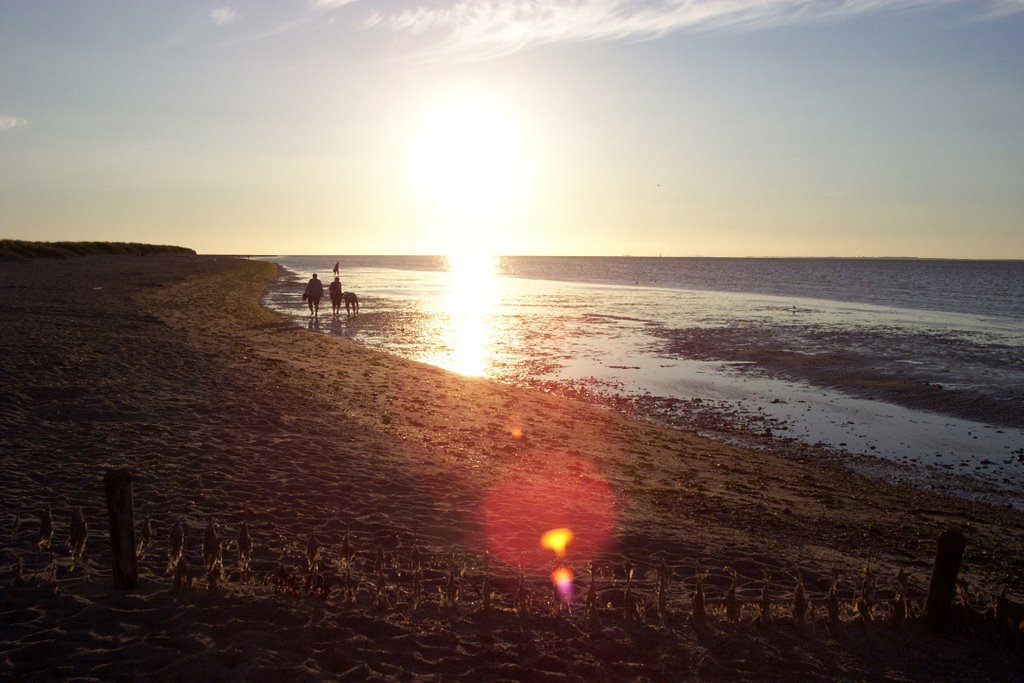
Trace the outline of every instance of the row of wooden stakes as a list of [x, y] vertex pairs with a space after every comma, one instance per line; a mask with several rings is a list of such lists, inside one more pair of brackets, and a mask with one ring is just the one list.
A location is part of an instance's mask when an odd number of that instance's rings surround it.
[[[253, 573], [254, 541], [244, 520], [231, 544], [238, 550], [234, 577], [241, 586], [269, 585], [274, 591], [329, 597], [335, 585], [340, 589], [341, 603], [355, 603], [368, 582], [375, 607], [394, 606], [404, 577], [408, 604], [417, 610], [427, 598], [428, 586], [435, 586], [442, 606], [455, 608], [463, 591], [472, 590], [484, 612], [495, 608], [495, 582], [511, 587], [511, 609], [522, 615], [543, 607], [535, 603], [537, 580], [529, 581], [522, 568], [512, 580], [492, 577], [488, 554], [483, 554], [482, 577], [477, 585], [465, 578], [466, 564], [452, 553], [443, 561], [426, 561], [425, 553], [413, 544], [403, 573], [395, 556], [388, 560], [383, 544], [377, 542], [372, 565], [359, 571], [356, 548], [346, 531], [332, 572], [325, 561], [325, 548], [313, 533], [305, 541], [305, 566], [290, 572], [283, 554], [272, 570]], [[739, 600], [740, 576], [727, 566], [723, 572], [730, 577], [728, 587], [716, 600], [708, 596], [707, 572], [695, 566], [692, 589], [682, 591], [690, 604], [686, 619], [697, 626], [712, 616], [729, 623], [739, 623], [745, 616], [763, 627], [782, 617], [797, 626], [820, 620], [831, 630], [843, 623], [885, 621], [896, 625], [928, 614], [919, 601], [911, 600], [910, 577], [901, 569], [894, 578], [890, 597], [876, 601], [877, 573], [866, 567], [852, 597], [840, 598], [840, 577], [837, 573], [825, 594], [812, 601], [799, 572], [793, 572], [787, 611], [773, 596], [778, 591], [766, 571], [757, 600]], [[545, 610], [553, 614], [582, 614], [591, 620], [607, 612], [618, 612], [626, 622], [667, 624], [683, 614], [672, 606], [674, 572], [663, 560], [652, 567], [654, 599], [649, 605], [636, 581], [636, 564], [626, 559], [622, 566], [620, 586], [602, 589], [598, 562], [587, 563], [589, 579], [581, 601], [573, 600], [553, 584]], [[186, 559], [185, 527], [177, 520], [168, 531], [166, 573], [171, 575], [171, 591], [193, 590], [204, 581], [210, 590], [221, 589], [229, 578], [224, 559], [229, 541], [219, 535], [212, 520], [206, 525], [201, 550], [201, 567], [191, 568]], [[1024, 608], [1008, 599], [1004, 590], [980, 615], [1019, 642], [1024, 631]], [[72, 569], [86, 569], [85, 550], [89, 531], [80, 507], [71, 514], [67, 547]], [[139, 525], [131, 553], [137, 562], [147, 555], [156, 538], [149, 516]], [[961, 600], [955, 611], [960, 621], [977, 622], [978, 610], [972, 606], [970, 586], [961, 579], [956, 585]], [[54, 521], [49, 507], [39, 512], [38, 547], [53, 549]]]

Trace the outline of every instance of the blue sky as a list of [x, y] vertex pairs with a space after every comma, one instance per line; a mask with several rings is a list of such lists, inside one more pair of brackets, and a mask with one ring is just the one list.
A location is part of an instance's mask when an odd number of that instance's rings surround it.
[[0, 237], [43, 240], [92, 239], [181, 244], [205, 253], [446, 253], [460, 250], [515, 254], [647, 254], [725, 256], [905, 256], [1024, 259], [1024, 0], [848, 0], [425, 2], [349, 1], [193, 2], [1, 0], [0, 5]]

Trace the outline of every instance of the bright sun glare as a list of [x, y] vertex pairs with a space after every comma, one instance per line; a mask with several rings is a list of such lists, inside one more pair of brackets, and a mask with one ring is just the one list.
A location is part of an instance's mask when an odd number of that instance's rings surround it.
[[492, 251], [497, 224], [517, 200], [523, 179], [522, 141], [520, 131], [512, 117], [498, 102], [482, 96], [463, 95], [451, 98], [434, 107], [421, 121], [416, 134], [414, 157], [414, 168], [418, 187], [450, 233], [450, 245], [457, 250], [480, 253]]
[[447, 316], [447, 324], [438, 332], [446, 351], [426, 360], [456, 372], [472, 376], [483, 376], [489, 367], [494, 340], [493, 317], [500, 298], [497, 259], [492, 256], [453, 254], [448, 257], [447, 295], [443, 303]]

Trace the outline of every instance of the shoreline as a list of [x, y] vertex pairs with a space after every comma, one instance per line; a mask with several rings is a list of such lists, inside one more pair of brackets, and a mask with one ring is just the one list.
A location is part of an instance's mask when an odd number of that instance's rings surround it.
[[[1016, 427], [1023, 415], [1010, 396], [987, 385], [970, 392], [938, 387], [935, 357], [928, 373], [900, 359], [914, 355], [905, 338], [896, 353], [879, 351], [888, 340], [850, 329], [807, 347], [796, 340], [810, 336], [815, 328], [793, 328], [787, 311], [780, 332], [767, 320], [718, 328], [658, 327], [650, 338], [611, 322], [587, 324], [601, 309], [553, 311], [554, 320], [573, 315], [573, 322], [557, 323], [544, 316], [521, 313], [532, 305], [543, 305], [546, 289], [542, 286], [525, 296], [514, 287], [502, 295], [509, 302], [478, 318], [468, 337], [513, 340], [493, 343], [472, 357], [492, 356], [492, 361], [477, 361], [484, 375], [509, 385], [543, 390], [719, 440], [740, 441], [766, 448], [813, 450], [826, 457], [857, 461], [860, 472], [874, 468], [878, 477], [896, 477], [921, 487], [1024, 508], [1024, 431]], [[440, 294], [444, 283], [428, 279], [424, 289], [434, 293], [421, 302], [392, 297], [395, 284], [386, 278], [376, 289], [362, 290], [367, 310], [358, 318], [324, 316], [315, 324], [296, 301], [303, 277], [288, 269], [264, 298], [264, 304], [290, 318], [295, 325], [330, 335], [351, 337], [372, 348], [443, 367], [458, 367], [460, 339], [454, 336], [467, 321], [431, 311], [439, 307], [456, 308], [465, 302]], [[657, 319], [650, 310], [623, 311], [620, 304], [607, 310], [609, 321], [628, 314], [652, 326]], [[542, 340], [523, 356], [523, 341], [514, 341], [525, 327]], [[350, 277], [372, 282], [373, 266], [362, 272], [349, 262]], [[660, 353], [652, 353], [647, 344], [660, 339], [670, 345]], [[942, 381], [957, 385], [957, 377], [946, 372]], [[829, 305], [804, 301], [810, 310]], [[850, 346], [856, 353], [836, 352]], [[926, 348], [937, 354], [934, 342]]]
[[[845, 601], [850, 600], [866, 565], [879, 577], [879, 609], [899, 568], [911, 573], [914, 600], [921, 598], [939, 532], [954, 526], [969, 535], [965, 577], [972, 589], [990, 595], [1006, 585], [1019, 600], [1024, 582], [1024, 512], [888, 485], [802, 455], [758, 451], [639, 421], [547, 393], [466, 378], [328, 335], [310, 335], [257, 303], [276, 266], [234, 259], [90, 257], [61, 264], [65, 297], [40, 301], [29, 294], [51, 264], [13, 264], [0, 273], [4, 388], [0, 400], [8, 495], [0, 504], [0, 524], [13, 530], [0, 551], [0, 576], [11, 577], [21, 560], [29, 581], [14, 592], [17, 605], [2, 612], [2, 672], [42, 677], [59, 671], [110, 677], [141, 670], [154, 679], [197, 673], [248, 678], [283, 670], [293, 676], [379, 678], [439, 675], [455, 680], [534, 677], [606, 680], [628, 678], [761, 680], [854, 678], [924, 680], [976, 673], [993, 680], [1010, 680], [1020, 653], [998, 653], [976, 640], [949, 641], [910, 624], [913, 653], [895, 643], [887, 626], [850, 625], [830, 636], [816, 617], [801, 629], [787, 616], [795, 574], [819, 602], [838, 573]], [[244, 521], [255, 538], [254, 565], [269, 574], [279, 567], [301, 576], [310, 535], [321, 545], [324, 566], [336, 567], [348, 532], [357, 546], [357, 568], [369, 570], [377, 544], [396, 566], [385, 606], [375, 605], [369, 577], [355, 603], [283, 594], [228, 573], [223, 591], [170, 592], [163, 549], [172, 520], [183, 521], [190, 564], [201, 565], [199, 542], [211, 520], [226, 535]], [[536, 550], [538, 534], [562, 515], [581, 532], [563, 560], [576, 570], [578, 592], [587, 589], [586, 562], [598, 560], [603, 602], [621, 603], [624, 562], [637, 566], [636, 587], [653, 611], [657, 563], [666, 562], [674, 579], [667, 626], [622, 623], [610, 607], [589, 627], [578, 613], [545, 618], [552, 553]], [[142, 559], [140, 589], [129, 596], [110, 595], [105, 564], [105, 515], [97, 478], [111, 465], [136, 471], [136, 516], [154, 519], [155, 545]], [[56, 544], [64, 543], [69, 514], [80, 505], [90, 525], [88, 583], [60, 556], [53, 581], [47, 579], [49, 552], [37, 549], [35, 512], [50, 505], [57, 523]], [[714, 620], [702, 630], [686, 625], [696, 575], [716, 601], [730, 584], [733, 569], [741, 576], [745, 615], [737, 625]], [[408, 557], [414, 547], [429, 558], [430, 603], [409, 607]], [[771, 575], [780, 625], [765, 630], [752, 624], [757, 579]], [[536, 615], [518, 617], [511, 603], [520, 569], [501, 552], [521, 545]], [[495, 581], [495, 613], [486, 620], [478, 613], [485, 552]], [[438, 600], [447, 574], [463, 586], [462, 602], [448, 609]], [[274, 623], [288, 625], [277, 640], [265, 634]], [[501, 491], [533, 492], [506, 500]], [[797, 661], [787, 655], [794, 646], [805, 654]], [[61, 662], [46, 656], [56, 646]]]

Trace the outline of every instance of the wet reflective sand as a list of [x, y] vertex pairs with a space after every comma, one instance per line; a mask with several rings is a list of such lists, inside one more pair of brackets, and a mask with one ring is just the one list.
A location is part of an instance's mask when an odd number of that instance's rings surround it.
[[555, 391], [706, 433], [815, 446], [897, 465], [893, 475], [940, 488], [957, 487], [958, 474], [983, 487], [988, 498], [1015, 500], [1024, 486], [1024, 407], [1019, 388], [1024, 385], [1024, 327], [1008, 319], [814, 299], [500, 277], [498, 262], [489, 259], [456, 263], [448, 273], [366, 267], [345, 269], [342, 281], [361, 296], [362, 314], [335, 320], [328, 314], [312, 324], [298, 297], [315, 259], [278, 260], [300, 274], [280, 281], [266, 302], [319, 331], [350, 336], [371, 346], [458, 372]]

